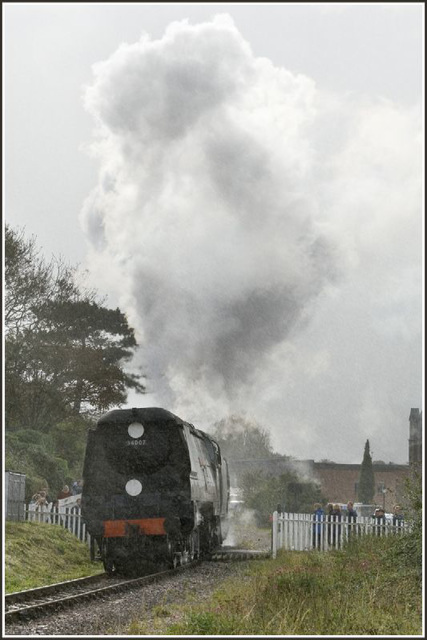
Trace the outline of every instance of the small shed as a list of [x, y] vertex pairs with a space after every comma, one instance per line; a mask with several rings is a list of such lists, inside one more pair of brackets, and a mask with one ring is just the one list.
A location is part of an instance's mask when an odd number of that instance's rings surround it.
[[25, 521], [25, 489], [26, 475], [19, 472], [9, 471], [5, 471], [5, 516], [6, 520]]

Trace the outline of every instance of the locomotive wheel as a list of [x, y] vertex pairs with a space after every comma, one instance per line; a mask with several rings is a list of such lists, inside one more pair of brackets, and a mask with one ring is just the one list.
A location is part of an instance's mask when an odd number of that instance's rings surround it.
[[167, 545], [168, 553], [168, 561], [169, 565], [172, 569], [176, 569], [178, 567], [179, 563], [179, 558], [180, 554], [176, 552], [176, 546], [174, 542], [172, 541], [168, 541]]
[[114, 561], [108, 550], [107, 543], [103, 539], [101, 547], [101, 555], [104, 569], [108, 576], [114, 576], [116, 568], [115, 567]]
[[105, 572], [106, 572], [108, 576], [112, 577], [116, 573], [115, 568], [114, 561], [110, 558], [104, 558], [103, 563]]
[[190, 561], [193, 561], [194, 559], [198, 559], [200, 555], [200, 542], [199, 531], [195, 529], [190, 536], [189, 542], [190, 554]]
[[213, 534], [211, 521], [207, 519], [203, 524], [202, 528], [200, 530], [200, 547], [202, 556], [211, 552], [213, 545], [213, 537], [212, 539]]
[[215, 523], [213, 529], [213, 548], [214, 550], [221, 546], [222, 539], [220, 519], [217, 516], [215, 519]]

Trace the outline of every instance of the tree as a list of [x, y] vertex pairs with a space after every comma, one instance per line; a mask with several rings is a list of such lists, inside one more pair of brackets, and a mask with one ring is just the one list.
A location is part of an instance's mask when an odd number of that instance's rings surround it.
[[52, 383], [54, 377], [50, 372], [48, 358], [43, 342], [43, 333], [40, 327], [39, 309], [48, 300], [62, 300], [79, 296], [79, 291], [75, 281], [76, 269], [54, 258], [48, 264], [39, 254], [35, 238], [26, 239], [22, 230], [15, 230], [6, 224], [5, 231], [5, 378], [5, 408], [7, 428], [33, 427], [37, 429], [62, 417], [66, 411], [62, 390]]
[[65, 483], [70, 483], [72, 479], [82, 475], [71, 474], [67, 459], [56, 453], [53, 441], [49, 434], [44, 434], [34, 430], [21, 429], [15, 432], [6, 432], [5, 442], [6, 456], [6, 468], [15, 470], [26, 474], [26, 481], [25, 486], [26, 494], [25, 498], [27, 502], [34, 493], [45, 487], [49, 488], [51, 497], [56, 495]]
[[367, 440], [365, 444], [364, 454], [359, 476], [358, 491], [358, 498], [361, 503], [366, 504], [371, 504], [375, 493], [375, 481], [372, 460], [370, 450], [369, 440]]
[[38, 311], [45, 338], [44, 343], [48, 357], [57, 373], [57, 382], [60, 382], [65, 398], [74, 413], [97, 411], [103, 411], [111, 406], [122, 404], [126, 399], [126, 390], [131, 388], [139, 392], [144, 392], [145, 388], [140, 382], [137, 376], [124, 371], [123, 364], [130, 360], [137, 345], [133, 329], [129, 326], [125, 315], [118, 309], [108, 309], [94, 300], [87, 298], [78, 300], [48, 301]]
[[68, 267], [58, 260], [47, 264], [38, 256], [34, 239], [26, 241], [23, 235], [7, 227], [5, 238], [6, 272], [6, 299], [7, 329], [5, 347], [6, 424], [9, 429], [30, 428], [47, 432], [55, 424], [73, 415], [103, 411], [126, 400], [127, 390], [131, 388], [143, 393], [144, 387], [137, 375], [127, 373], [124, 368], [137, 346], [133, 330], [128, 324], [125, 315], [118, 309], [108, 309], [97, 298], [96, 292], [77, 286], [77, 269]]
[[243, 416], [233, 415], [214, 424], [212, 435], [218, 443], [225, 458], [230, 460], [241, 459], [268, 458], [276, 456], [271, 445], [271, 440], [269, 432], [256, 423], [251, 421]]
[[261, 470], [256, 470], [244, 474], [241, 485], [242, 485], [245, 507], [255, 510], [260, 524], [268, 524], [270, 514], [280, 505], [282, 509], [292, 513], [298, 512], [303, 513], [310, 513], [314, 503], [324, 501], [319, 485], [313, 482], [299, 478], [296, 472], [290, 470], [277, 475], [268, 474]]
[[25, 328], [32, 327], [36, 319], [34, 311], [39, 304], [47, 299], [57, 297], [68, 297], [77, 291], [72, 276], [75, 269], [54, 258], [49, 264], [39, 255], [39, 251], [36, 246], [36, 240], [34, 236], [27, 240], [23, 230], [16, 230], [5, 224], [5, 287], [4, 318], [6, 334], [21, 331]]

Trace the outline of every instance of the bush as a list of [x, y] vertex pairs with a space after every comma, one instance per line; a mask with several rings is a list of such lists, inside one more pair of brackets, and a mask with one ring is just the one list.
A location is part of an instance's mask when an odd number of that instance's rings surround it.
[[269, 524], [269, 517], [280, 505], [283, 510], [290, 512], [302, 512], [308, 513], [312, 511], [312, 504], [325, 501], [321, 493], [319, 486], [312, 482], [299, 480], [297, 474], [291, 471], [287, 471], [278, 476], [269, 475], [260, 470], [245, 473], [242, 482], [242, 486], [244, 494], [245, 506], [256, 511], [259, 525], [261, 526]]
[[72, 479], [67, 461], [54, 453], [51, 438], [46, 434], [31, 430], [20, 430], [6, 434], [6, 466], [8, 470], [26, 473], [26, 482], [25, 499], [28, 503], [34, 493], [47, 486], [49, 490], [51, 498], [57, 494], [65, 483], [70, 483]]
[[411, 475], [407, 480], [405, 486], [405, 500], [408, 505], [406, 516], [406, 520], [411, 521], [412, 527], [411, 531], [397, 537], [394, 544], [388, 549], [387, 560], [393, 563], [398, 563], [402, 571], [415, 572], [421, 580], [422, 576], [422, 568], [423, 564], [422, 549], [422, 481], [420, 469], [414, 469]]

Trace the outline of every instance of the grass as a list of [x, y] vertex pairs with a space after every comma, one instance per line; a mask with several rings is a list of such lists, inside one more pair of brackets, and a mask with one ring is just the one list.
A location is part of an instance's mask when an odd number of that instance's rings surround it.
[[28, 589], [95, 574], [103, 571], [102, 565], [98, 562], [91, 562], [89, 556], [89, 550], [87, 545], [81, 542], [72, 534], [60, 526], [53, 526], [47, 523], [25, 522], [9, 522], [5, 522], [5, 589], [7, 593]]
[[260, 561], [245, 564], [240, 575], [224, 584], [204, 603], [184, 603], [159, 610], [150, 621], [134, 620], [124, 633], [135, 635], [227, 635], [376, 635], [422, 635], [422, 601], [421, 584], [418, 571], [404, 568], [391, 561], [387, 539], [367, 538], [342, 551], [322, 552], [298, 552], [282, 551], [275, 560]]

